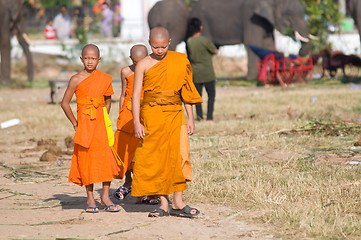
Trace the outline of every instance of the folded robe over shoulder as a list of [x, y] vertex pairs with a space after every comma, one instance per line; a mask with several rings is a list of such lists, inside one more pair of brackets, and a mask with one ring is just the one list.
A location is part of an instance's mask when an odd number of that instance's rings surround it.
[[110, 96], [114, 94], [111, 82], [113, 77], [100, 71], [96, 70], [88, 77], [81, 82], [77, 87], [75, 91], [77, 102], [77, 116], [78, 126], [75, 133], [74, 140], [74, 151], [68, 181], [80, 185], [88, 185], [99, 182], [108, 182], [113, 180], [113, 178], [118, 176], [119, 169], [109, 143], [108, 136], [105, 124], [103, 108], [105, 105], [104, 96]]
[[184, 191], [187, 187], [185, 178], [182, 171], [180, 151], [180, 133], [182, 124], [183, 112], [182, 101], [193, 104], [201, 103], [202, 101], [192, 81], [192, 69], [188, 60], [184, 54], [168, 51], [167, 56], [152, 67], [145, 73], [143, 82], [144, 98], [141, 114], [143, 123], [145, 130], [145, 138], [139, 144], [135, 154], [134, 176], [132, 188], [132, 196], [155, 195], [168, 195], [174, 192]]

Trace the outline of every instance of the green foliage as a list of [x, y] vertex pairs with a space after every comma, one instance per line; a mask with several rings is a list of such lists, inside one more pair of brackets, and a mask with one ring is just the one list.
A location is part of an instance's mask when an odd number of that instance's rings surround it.
[[[68, 6], [72, 6], [72, 4], [73, 4], [71, 0], [41, 0], [41, 4], [46, 8], [57, 6], [65, 5]], [[83, 3], [87, 2], [91, 4], [92, 5], [96, 3], [98, 1], [96, 0], [89, 0], [85, 1], [83, 0]]]
[[313, 51], [317, 51], [327, 46], [327, 39], [329, 34], [330, 34], [329, 30], [329, 26], [334, 26], [339, 27], [341, 21], [344, 17], [340, 11], [339, 5], [333, 0], [301, 0], [301, 2], [305, 8], [305, 12], [307, 16], [307, 22], [310, 34], [318, 37], [318, 39], [313, 41]]
[[70, 6], [72, 1], [70, 0], [41, 0], [41, 4], [46, 8], [47, 8], [55, 6], [59, 6], [63, 5]]

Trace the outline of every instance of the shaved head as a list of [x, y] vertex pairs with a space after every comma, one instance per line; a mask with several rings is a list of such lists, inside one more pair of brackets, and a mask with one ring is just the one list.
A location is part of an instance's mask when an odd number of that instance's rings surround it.
[[166, 39], [167, 41], [170, 40], [170, 36], [168, 30], [166, 28], [162, 27], [154, 27], [156, 28], [152, 28], [149, 35], [149, 40], [152, 41], [154, 39]]
[[130, 53], [130, 57], [135, 58], [143, 58], [148, 55], [148, 53], [147, 49], [144, 45], [138, 44], [139, 45], [135, 45], [131, 48]]
[[100, 55], [100, 51], [98, 47], [96, 45], [92, 44], [88, 44], [84, 46], [82, 50], [82, 56], [84, 56], [85, 52], [89, 50], [92, 50], [97, 52], [98, 54], [98, 58]]

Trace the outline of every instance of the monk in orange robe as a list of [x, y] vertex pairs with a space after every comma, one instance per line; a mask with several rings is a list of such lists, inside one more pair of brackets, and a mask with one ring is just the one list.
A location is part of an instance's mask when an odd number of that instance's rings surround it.
[[[188, 117], [187, 129], [190, 136], [194, 131], [194, 123], [192, 109], [192, 105], [203, 102], [192, 81], [192, 67], [184, 54], [168, 51], [170, 40], [168, 31], [161, 27], [155, 27], [150, 32], [149, 43], [152, 49], [153, 53], [142, 60], [136, 66], [133, 92], [132, 107], [135, 136], [141, 139], [135, 154], [134, 177], [132, 191], [132, 196], [155, 195], [160, 195], [161, 206], [149, 214], [150, 217], [159, 217], [173, 215], [187, 217], [193, 217], [199, 214], [199, 210], [190, 207], [183, 202], [182, 193], [187, 186], [181, 165], [180, 146], [180, 135], [183, 116], [183, 101]], [[140, 96], [143, 85], [144, 95], [142, 109], [142, 124], [140, 120]], [[167, 195], [174, 193], [171, 210], [169, 209]]]
[[[108, 115], [111, 105], [111, 96], [114, 92], [111, 83], [112, 77], [96, 69], [97, 66], [101, 59], [98, 47], [90, 43], [84, 47], [80, 58], [84, 66], [83, 70], [73, 76], [70, 80], [62, 101], [61, 106], [75, 129], [74, 143], [74, 149], [70, 171], [68, 180], [81, 186], [85, 184], [87, 195], [87, 205], [86, 212], [97, 213], [99, 210], [96, 204], [93, 194], [94, 183], [103, 182], [103, 189], [101, 203], [105, 207], [104, 211], [113, 212], [120, 211], [120, 206], [113, 204], [109, 197], [109, 192], [110, 184], [114, 177], [118, 177], [119, 168], [110, 146], [109, 137], [113, 137], [112, 133], [108, 133], [107, 129], [111, 128], [111, 123]], [[69, 104], [75, 92], [77, 100], [77, 120], [75, 117]], [[110, 123], [108, 127], [105, 125]]]
[[118, 199], [123, 199], [131, 192], [132, 178], [131, 174], [134, 164], [133, 160], [136, 148], [139, 142], [139, 139], [135, 137], [134, 132], [133, 116], [131, 110], [131, 103], [133, 87], [135, 64], [148, 55], [147, 48], [143, 45], [134, 45], [130, 51], [130, 58], [133, 63], [132, 65], [122, 68], [121, 72], [122, 88], [120, 99], [119, 115], [117, 121], [117, 129], [115, 133], [115, 140], [114, 147], [125, 166], [120, 168], [120, 176], [122, 179], [125, 175], [125, 183], [114, 192], [114, 197]]
[[[125, 183], [114, 192], [114, 197], [120, 200], [125, 198], [131, 191], [132, 180], [132, 176], [131, 176], [134, 164], [133, 158], [134, 160], [135, 151], [140, 139], [135, 137], [134, 132], [133, 116], [131, 110], [131, 103], [133, 87], [135, 65], [148, 54], [147, 48], [143, 45], [139, 44], [133, 46], [130, 51], [130, 58], [133, 63], [132, 65], [122, 68], [121, 72], [122, 88], [119, 107], [119, 115], [117, 121], [117, 129], [115, 133], [115, 140], [114, 147], [120, 157], [124, 163], [124, 167], [120, 167], [120, 176], [122, 179], [125, 175]], [[192, 170], [190, 160], [189, 145], [189, 141], [187, 133], [186, 120], [183, 116], [180, 139], [181, 157], [182, 160], [181, 165], [186, 180], [191, 182], [192, 176]], [[160, 202], [153, 196], [145, 196], [141, 198], [138, 198], [137, 203], [143, 203], [156, 204]], [[143, 96], [143, 90], [141, 93], [141, 100]]]

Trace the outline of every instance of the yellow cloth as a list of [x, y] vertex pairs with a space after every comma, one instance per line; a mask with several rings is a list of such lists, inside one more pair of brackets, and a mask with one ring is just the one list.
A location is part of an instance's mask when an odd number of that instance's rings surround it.
[[141, 109], [142, 122], [145, 129], [145, 138], [139, 144], [135, 154], [134, 175], [132, 189], [132, 196], [157, 195], [168, 195], [174, 192], [184, 191], [186, 188], [186, 181], [182, 171], [180, 149], [180, 134], [182, 123], [184, 117], [183, 108], [178, 99], [191, 104], [201, 103], [202, 101], [192, 81], [192, 70], [188, 60], [184, 54], [168, 51], [167, 56], [152, 67], [145, 73], [143, 83], [144, 96], [142, 110]]

